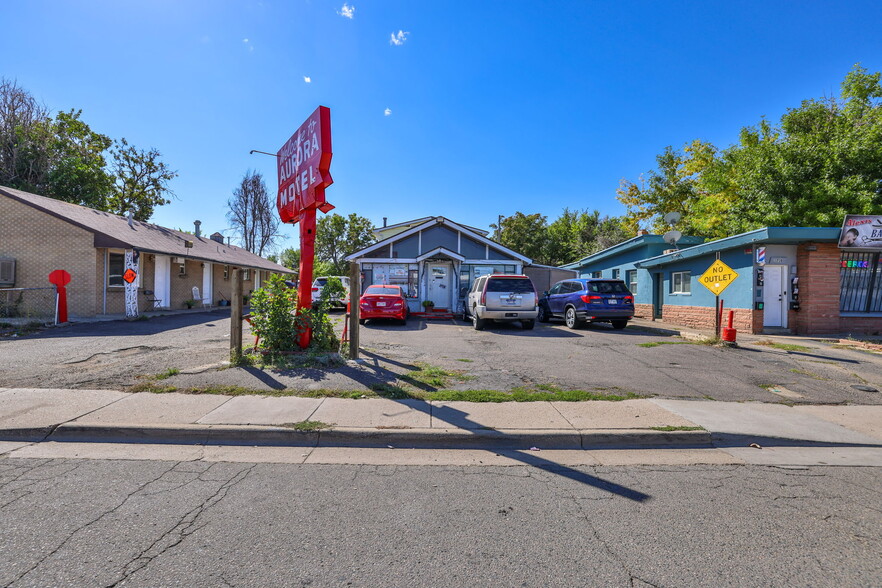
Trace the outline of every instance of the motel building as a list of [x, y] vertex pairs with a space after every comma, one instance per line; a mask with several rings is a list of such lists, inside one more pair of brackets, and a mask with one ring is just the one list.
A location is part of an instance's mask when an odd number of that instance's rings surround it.
[[749, 333], [814, 335], [837, 334], [873, 335], [882, 334], [882, 218], [848, 215], [842, 228], [819, 227], [767, 227], [705, 243], [702, 238], [684, 237], [672, 246], [659, 235], [644, 234], [564, 266], [577, 272], [579, 276], [623, 279], [635, 295], [635, 316], [706, 330], [714, 328], [717, 297], [710, 278], [703, 283], [701, 279], [718, 260], [727, 270], [716, 286], [724, 309], [723, 326], [730, 310], [734, 311], [734, 329]]

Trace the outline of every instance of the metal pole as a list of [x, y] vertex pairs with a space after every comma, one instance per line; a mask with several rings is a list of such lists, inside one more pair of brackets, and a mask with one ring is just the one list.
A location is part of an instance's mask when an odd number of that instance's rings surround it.
[[718, 339], [720, 337], [721, 321], [720, 319], [722, 310], [721, 302], [718, 294], [715, 298], [715, 335]]
[[353, 360], [358, 359], [359, 339], [359, 320], [360, 312], [359, 301], [361, 289], [360, 280], [360, 268], [358, 262], [350, 262], [350, 292], [349, 296], [350, 300], [349, 326], [349, 359]]
[[230, 346], [230, 358], [232, 363], [237, 363], [241, 360], [242, 352], [242, 293], [241, 270], [237, 268], [232, 271], [231, 317]]

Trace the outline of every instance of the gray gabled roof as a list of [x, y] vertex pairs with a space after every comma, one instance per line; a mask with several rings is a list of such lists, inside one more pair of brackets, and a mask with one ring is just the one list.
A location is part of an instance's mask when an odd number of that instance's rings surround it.
[[[139, 251], [181, 257], [282, 273], [295, 273], [289, 269], [265, 259], [244, 249], [220, 243], [207, 238], [201, 237], [149, 223], [134, 221], [129, 225], [128, 219], [117, 215], [6, 187], [0, 185], [0, 194], [41, 211], [93, 233], [95, 247], [133, 248]], [[187, 247], [186, 242], [191, 242], [193, 246]]]

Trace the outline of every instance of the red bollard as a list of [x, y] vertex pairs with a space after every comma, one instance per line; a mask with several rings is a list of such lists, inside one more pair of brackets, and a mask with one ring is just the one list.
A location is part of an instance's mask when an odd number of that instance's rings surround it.
[[736, 340], [737, 331], [733, 328], [734, 312], [733, 310], [730, 310], [728, 316], [728, 326], [722, 329], [722, 340], [728, 342], [734, 343]]

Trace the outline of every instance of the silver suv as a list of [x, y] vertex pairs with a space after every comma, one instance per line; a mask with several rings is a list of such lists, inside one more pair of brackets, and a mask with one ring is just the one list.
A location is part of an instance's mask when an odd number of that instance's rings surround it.
[[312, 286], [312, 300], [313, 308], [317, 308], [324, 286], [327, 284], [329, 279], [334, 278], [339, 279], [345, 290], [345, 294], [342, 298], [336, 295], [329, 301], [331, 306], [346, 308], [349, 302], [350, 296], [350, 280], [348, 276], [336, 276], [324, 277], [315, 277]]
[[534, 286], [530, 278], [524, 275], [494, 275], [480, 276], [474, 283], [468, 295], [463, 316], [464, 320], [471, 320], [476, 330], [482, 330], [488, 320], [501, 321], [520, 321], [523, 329], [533, 329], [538, 312], [538, 297]]

